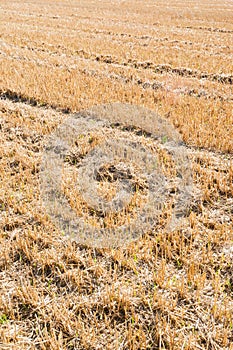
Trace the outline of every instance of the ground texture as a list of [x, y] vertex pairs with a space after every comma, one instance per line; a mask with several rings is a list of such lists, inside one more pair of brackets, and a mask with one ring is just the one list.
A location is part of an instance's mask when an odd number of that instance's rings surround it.
[[[233, 349], [233, 141], [233, 3], [229, 1], [128, 1], [8, 1], [0, 0], [0, 245], [0, 349], [94, 349], [204, 349]], [[97, 105], [112, 102], [130, 103], [150, 108], [173, 124], [182, 135], [193, 168], [193, 198], [186, 225], [172, 232], [164, 230], [165, 214], [154, 229], [145, 233], [135, 242], [119, 249], [94, 249], [66, 240], [47, 215], [41, 204], [39, 187], [41, 158], [46, 137], [72, 113]], [[142, 141], [143, 133], [130, 127], [126, 131], [129, 139]]]

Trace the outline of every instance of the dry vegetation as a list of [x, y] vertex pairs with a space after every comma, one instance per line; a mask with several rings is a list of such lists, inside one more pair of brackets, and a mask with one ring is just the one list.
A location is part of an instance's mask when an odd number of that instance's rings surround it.
[[[176, 0], [74, 1], [37, 0], [25, 1], [0, 0], [0, 240], [0, 349], [78, 349], [123, 349], [127, 350], [160, 349], [233, 349], [233, 142], [233, 2], [225, 0], [181, 1]], [[162, 220], [157, 227], [126, 247], [117, 249], [92, 249], [65, 239], [46, 214], [40, 203], [39, 174], [42, 152], [46, 137], [73, 112], [96, 105], [117, 101], [148, 107], [169, 120], [183, 136], [193, 166], [194, 196], [186, 227], [172, 232], [164, 232]], [[128, 139], [135, 137], [134, 130], [128, 130]], [[104, 196], [107, 189], [100, 188]]]

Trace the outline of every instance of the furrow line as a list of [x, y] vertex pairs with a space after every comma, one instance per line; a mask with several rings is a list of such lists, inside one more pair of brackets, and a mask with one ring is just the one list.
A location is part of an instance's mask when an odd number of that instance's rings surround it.
[[150, 69], [154, 71], [154, 73], [161, 74], [166, 73], [170, 73], [181, 76], [186, 77], [191, 77], [201, 79], [206, 79], [212, 81], [216, 81], [220, 83], [225, 84], [233, 85], [233, 75], [219, 74], [213, 74], [190, 69], [191, 68], [179, 67], [173, 67], [167, 64], [161, 64], [157, 65], [150, 61], [140, 62], [130, 59], [125, 62], [120, 62], [116, 59], [114, 59], [110, 56], [99, 55], [95, 57], [95, 60], [109, 64], [115, 63], [124, 66], [130, 66], [137, 69]]
[[[79, 68], [77, 64], [73, 64], [69, 65], [65, 64], [58, 64], [54, 65], [47, 62], [46, 61], [31, 59], [15, 56], [9, 57], [8, 55], [8, 59], [21, 61], [30, 62], [39, 66], [44, 66], [49, 67], [53, 69], [65, 69], [69, 71], [78, 71], [82, 74], [93, 77], [102, 78], [106, 78], [112, 80], [119, 81], [124, 84], [129, 84], [136, 85], [144, 89], [161, 90], [185, 96], [192, 96], [197, 98], [201, 98], [209, 99], [218, 100], [226, 102], [233, 102], [233, 96], [223, 96], [222, 94], [214, 93], [210, 93], [204, 89], [193, 88], [191, 89], [186, 87], [178, 88], [174, 89], [168, 86], [163, 82], [156, 80], [150, 80], [144, 81], [139, 77], [135, 76], [130, 78], [126, 76], [113, 73], [105, 73], [101, 70], [91, 70]], [[94, 60], [89, 58], [79, 57], [85, 61], [86, 60], [92, 61]], [[122, 65], [114, 63], [111, 65], [118, 67]], [[34, 105], [34, 100], [29, 99], [30, 104]], [[25, 98], [21, 96], [20, 99]], [[169, 71], [164, 73], [170, 73]], [[18, 98], [18, 95], [15, 97]], [[66, 57], [69, 58], [69, 56]]]
[[7, 89], [4, 90], [0, 88], [0, 100], [7, 100], [11, 101], [15, 103], [19, 103], [20, 102], [34, 107], [45, 108], [49, 108], [62, 113], [67, 114], [71, 112], [69, 108], [61, 108], [55, 105], [51, 105], [47, 103], [43, 103], [39, 100], [29, 96]]

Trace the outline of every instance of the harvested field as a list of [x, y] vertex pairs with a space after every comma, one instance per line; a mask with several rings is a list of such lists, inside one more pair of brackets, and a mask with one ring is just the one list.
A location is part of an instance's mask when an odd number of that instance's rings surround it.
[[[0, 349], [81, 350], [115, 349], [134, 350], [160, 349], [211, 350], [233, 349], [233, 95], [233, 1], [180, 1], [176, 0], [118, 1], [60, 1], [50, 0], [12, 1], [0, 0], [0, 250]], [[181, 135], [191, 163], [193, 182], [191, 205], [183, 226], [170, 231], [166, 229], [166, 223], [172, 211], [172, 205], [165, 208], [157, 224], [135, 241], [118, 248], [93, 248], [65, 238], [58, 226], [54, 224], [42, 205], [40, 189], [40, 174], [43, 152], [47, 137], [73, 114], [96, 106], [117, 102], [148, 108], [174, 126]], [[84, 215], [95, 226], [102, 220], [104, 227], [114, 227], [131, 219], [137, 206], [144, 206], [145, 183], [131, 171], [130, 176], [135, 178], [135, 197], [122, 215], [101, 219], [102, 212], [90, 213], [90, 208], [71, 190], [72, 168], [104, 137], [100, 134], [91, 134], [82, 140], [83, 152], [70, 156], [63, 191], [79, 215]], [[158, 143], [147, 130], [151, 125], [132, 125], [123, 117], [105, 134], [117, 140], [123, 137], [154, 152], [158, 152]], [[110, 177], [123, 171], [112, 165], [98, 173], [105, 178], [99, 189], [102, 196], [111, 199], [116, 190]], [[171, 178], [175, 173], [171, 160], [161, 153], [165, 170]]]

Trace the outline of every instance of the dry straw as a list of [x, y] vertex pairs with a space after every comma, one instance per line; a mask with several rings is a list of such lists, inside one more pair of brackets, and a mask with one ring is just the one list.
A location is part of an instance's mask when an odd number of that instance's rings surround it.
[[60, 125], [54, 133], [48, 137], [44, 151], [40, 175], [42, 199], [47, 212], [62, 232], [80, 243], [95, 247], [115, 247], [124, 245], [142, 235], [155, 227], [162, 212], [168, 207], [173, 208], [167, 226], [169, 230], [176, 228], [182, 218], [186, 215], [191, 199], [192, 182], [191, 169], [185, 146], [179, 133], [167, 120], [158, 116], [153, 112], [142, 107], [126, 104], [117, 103], [108, 105], [96, 106], [89, 110], [73, 115]]

